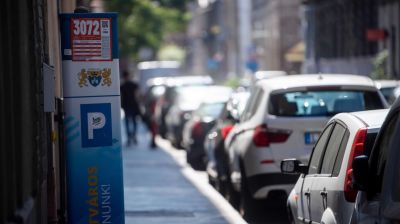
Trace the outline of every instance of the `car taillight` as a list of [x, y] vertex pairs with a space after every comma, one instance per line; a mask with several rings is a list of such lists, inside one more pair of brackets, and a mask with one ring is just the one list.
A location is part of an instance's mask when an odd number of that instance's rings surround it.
[[345, 180], [344, 185], [344, 191], [345, 199], [349, 202], [355, 202], [356, 197], [357, 195], [357, 191], [352, 188], [352, 173], [353, 175], [352, 163], [355, 157], [362, 155], [364, 151], [364, 144], [366, 137], [367, 133], [367, 129], [366, 128], [362, 128], [357, 131], [351, 150], [347, 165]]
[[233, 125], [227, 125], [225, 126], [221, 129], [221, 133], [222, 139], [225, 139], [230, 132], [233, 128]]
[[262, 124], [262, 125], [257, 126], [254, 131], [253, 138], [253, 142], [255, 146], [260, 147], [267, 147], [272, 143], [281, 143], [286, 142], [289, 137], [291, 133], [291, 131], [278, 129], [269, 129], [266, 124]]
[[200, 121], [197, 121], [193, 126], [192, 130], [192, 134], [195, 136], [199, 136], [202, 135], [203, 131], [203, 129], [202, 125]]

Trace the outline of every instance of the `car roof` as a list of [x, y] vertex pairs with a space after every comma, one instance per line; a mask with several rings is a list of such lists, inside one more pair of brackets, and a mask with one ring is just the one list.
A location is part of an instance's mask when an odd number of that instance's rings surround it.
[[180, 62], [176, 61], [142, 61], [144, 62], [139, 62], [137, 66], [140, 70], [150, 69], [165, 68], [179, 68], [181, 64]]
[[272, 78], [283, 76], [287, 76], [288, 75], [285, 71], [275, 70], [266, 70], [264, 71], [257, 71], [254, 75], [256, 78], [258, 80]]
[[154, 77], [156, 78], [151, 78], [147, 80], [146, 85], [150, 87], [151, 86], [161, 85], [165, 85], [167, 80], [170, 77]]
[[387, 88], [396, 87], [400, 85], [400, 82], [397, 80], [374, 80], [375, 83], [377, 88], [379, 89], [382, 88]]
[[213, 84], [213, 79], [209, 76], [177, 76], [173, 77], [169, 77], [165, 80], [165, 84], [169, 86], [192, 85], [190, 84]]
[[261, 80], [257, 82], [257, 85], [262, 87], [265, 89], [274, 90], [294, 88], [308, 87], [329, 86], [342, 86], [357, 87], [376, 88], [374, 82], [370, 78], [363, 76], [358, 75], [336, 74], [304, 74], [302, 75], [292, 75], [273, 78], [274, 79]]
[[356, 117], [364, 123], [369, 127], [373, 127], [380, 126], [382, 125], [389, 111], [389, 109], [383, 109], [379, 110], [373, 110], [356, 112], [349, 113], [352, 115]]

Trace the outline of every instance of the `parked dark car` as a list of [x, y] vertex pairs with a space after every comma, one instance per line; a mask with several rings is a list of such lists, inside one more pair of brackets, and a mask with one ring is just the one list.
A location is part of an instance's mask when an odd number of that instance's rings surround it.
[[216, 120], [220, 115], [227, 101], [222, 101], [220, 102], [216, 102], [202, 103], [197, 110], [193, 112], [191, 118], [185, 125], [183, 132], [183, 145], [186, 150], [187, 154], [187, 161], [194, 169], [201, 170], [205, 170], [205, 157], [206, 157], [204, 149], [204, 140], [208, 132], [214, 125]]
[[232, 92], [231, 88], [223, 86], [206, 86], [185, 86], [177, 88], [175, 94], [176, 94], [175, 99], [172, 104], [165, 118], [167, 130], [167, 138], [171, 141], [172, 145], [178, 148], [183, 148], [182, 143], [183, 134], [183, 129], [185, 124], [191, 117], [193, 111], [197, 110], [201, 103], [209, 101], [226, 101], [229, 97]]
[[167, 130], [165, 118], [172, 104], [175, 100], [177, 88], [185, 86], [196, 86], [211, 85], [214, 81], [208, 76], [181, 76], [177, 77], [169, 78], [165, 80], [165, 90], [161, 97], [159, 97], [156, 103], [155, 108], [155, 120], [157, 124], [157, 132], [161, 137], [166, 138]]
[[232, 129], [234, 125], [238, 122], [241, 115], [245, 107], [247, 101], [250, 95], [250, 93], [246, 91], [241, 92], [233, 93], [229, 101], [225, 105], [224, 109], [220, 116], [216, 121], [214, 126], [208, 133], [204, 143], [204, 147], [207, 155], [207, 162], [206, 169], [208, 176], [210, 184], [214, 186], [221, 194], [226, 196], [227, 184], [229, 172], [229, 167], [227, 157], [228, 156], [225, 152], [224, 147], [224, 142], [225, 138]]
[[400, 152], [399, 148], [400, 142], [400, 99], [398, 98], [391, 107], [379, 132], [372, 151], [370, 155], [362, 155], [355, 158], [352, 165], [352, 185], [354, 189], [359, 191], [357, 197], [351, 223], [400, 223], [400, 170]]

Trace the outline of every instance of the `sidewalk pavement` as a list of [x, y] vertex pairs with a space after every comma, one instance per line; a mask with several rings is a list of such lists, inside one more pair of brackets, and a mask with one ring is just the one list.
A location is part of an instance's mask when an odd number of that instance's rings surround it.
[[234, 210], [226, 200], [207, 183], [207, 178], [204, 172], [197, 172], [186, 165], [184, 157], [184, 151], [179, 151], [173, 148], [164, 140], [158, 139], [157, 143], [162, 146], [153, 151], [149, 146], [149, 139], [142, 128], [138, 137], [139, 143], [135, 146], [126, 147], [123, 149], [124, 169], [125, 216], [125, 223], [153, 224], [160, 223], [182, 224], [180, 223], [207, 224], [245, 223], [238, 213]]

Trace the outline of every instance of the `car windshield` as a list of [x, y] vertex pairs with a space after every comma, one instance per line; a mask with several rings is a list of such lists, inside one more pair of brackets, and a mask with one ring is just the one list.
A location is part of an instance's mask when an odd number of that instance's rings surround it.
[[158, 85], [160, 86], [153, 86], [150, 91], [150, 96], [156, 98], [157, 98], [164, 94], [165, 92], [166, 87], [162, 85]]
[[378, 92], [374, 91], [344, 90], [336, 90], [334, 91], [302, 91], [273, 94], [271, 96], [269, 111], [270, 114], [280, 116], [332, 116], [337, 113], [344, 112], [350, 112], [366, 110], [381, 109], [385, 107], [379, 96]]
[[215, 119], [216, 118], [220, 115], [224, 107], [225, 103], [223, 102], [219, 102], [217, 103], [208, 103], [202, 104], [196, 112], [195, 114], [200, 117], [210, 117]]

